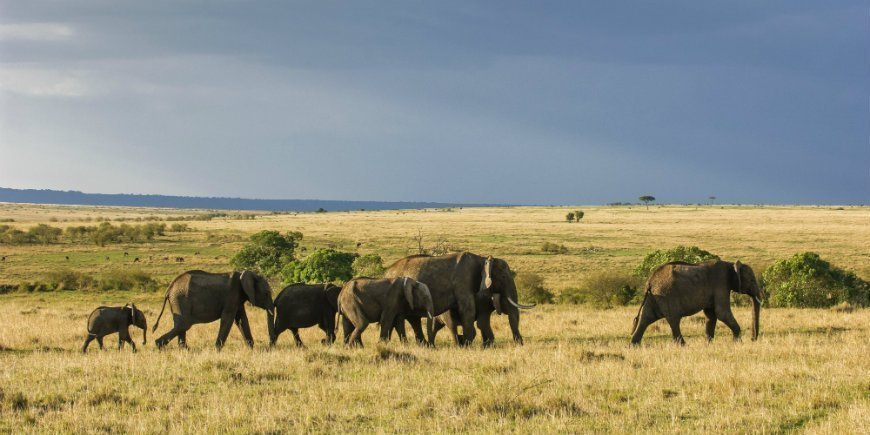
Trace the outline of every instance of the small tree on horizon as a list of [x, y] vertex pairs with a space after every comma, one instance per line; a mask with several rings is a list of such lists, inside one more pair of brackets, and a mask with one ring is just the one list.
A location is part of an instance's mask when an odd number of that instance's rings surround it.
[[710, 201], [711, 205], [715, 203], [715, 200], [718, 198], [715, 196], [709, 196], [708, 198]]
[[568, 214], [567, 212], [566, 218], [567, 222], [572, 223], [575, 219], [575, 213], [573, 212], [569, 212]]
[[584, 216], [585, 215], [583, 211], [579, 211], [579, 210], [574, 212], [576, 222], [578, 222], [579, 224], [580, 221]]
[[656, 199], [654, 196], [650, 195], [644, 195], [639, 197], [639, 200], [645, 203], [647, 209], [650, 202], [654, 202]]

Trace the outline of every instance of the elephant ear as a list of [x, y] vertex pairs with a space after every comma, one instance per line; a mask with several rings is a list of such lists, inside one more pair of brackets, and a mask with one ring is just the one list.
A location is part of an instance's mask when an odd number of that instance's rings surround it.
[[491, 277], [492, 269], [492, 263], [493, 259], [492, 256], [488, 256], [484, 264], [483, 271], [483, 275], [480, 287], [480, 291], [489, 290], [492, 285], [492, 275]]
[[734, 264], [734, 270], [736, 274], [737, 281], [737, 288], [734, 290], [739, 293], [742, 289], [742, 277], [741, 279], [742, 265], [741, 263], [738, 259]]
[[253, 306], [255, 305], [256, 297], [256, 278], [255, 273], [247, 270], [242, 271], [239, 278], [242, 289]]
[[415, 306], [414, 303], [414, 297], [413, 292], [414, 282], [407, 277], [403, 277], [403, 289], [404, 295], [411, 309], [413, 310]]

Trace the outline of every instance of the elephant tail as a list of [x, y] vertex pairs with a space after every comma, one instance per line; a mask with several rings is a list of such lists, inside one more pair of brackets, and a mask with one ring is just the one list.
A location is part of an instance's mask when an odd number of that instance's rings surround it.
[[180, 277], [186, 274], [181, 274], [172, 281], [169, 285], [166, 292], [160, 314], [158, 316], [152, 329], [152, 333], [155, 333], [158, 327], [160, 320], [165, 309], [166, 304], [167, 304], [170, 293], [175, 283]]
[[639, 321], [639, 317], [646, 302], [651, 293], [651, 287], [648, 283], [643, 300], [639, 307], [638, 312], [633, 321], [632, 333], [636, 330]]

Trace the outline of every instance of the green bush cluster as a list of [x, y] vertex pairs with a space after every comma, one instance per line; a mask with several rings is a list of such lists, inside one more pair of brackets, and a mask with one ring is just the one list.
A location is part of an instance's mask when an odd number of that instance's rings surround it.
[[642, 261], [634, 270], [634, 275], [645, 279], [658, 267], [666, 263], [676, 261], [681, 261], [694, 264], [713, 259], [719, 259], [718, 256], [694, 246], [690, 247], [682, 246], [678, 246], [667, 250], [657, 250], [647, 255]]
[[853, 273], [836, 267], [821, 258], [818, 254], [811, 252], [804, 252], [787, 259], [778, 261], [769, 267], [762, 275], [762, 282], [769, 296], [769, 301], [772, 306], [787, 307], [829, 307], [842, 303], [860, 306], [867, 306], [870, 299], [870, 283], [861, 279]]
[[343, 282], [350, 280], [353, 276], [353, 265], [355, 258], [355, 254], [337, 251], [333, 249], [318, 249], [300, 261], [293, 261], [285, 265], [279, 274], [285, 284], [301, 282], [308, 283]]
[[59, 239], [62, 233], [61, 229], [44, 224], [40, 224], [25, 231], [6, 225], [0, 225], [0, 244], [10, 244], [14, 245], [27, 244], [47, 244], [56, 243]]
[[545, 288], [543, 277], [535, 273], [516, 273], [515, 282], [517, 288], [518, 296], [523, 302], [542, 303], [550, 304], [555, 302], [555, 297], [552, 292]]
[[378, 254], [366, 254], [358, 257], [354, 259], [352, 264], [353, 276], [359, 277], [360, 276], [375, 278], [379, 278], [383, 276], [385, 270], [382, 259]]
[[250, 238], [250, 242], [231, 258], [230, 263], [233, 267], [239, 270], [243, 269], [256, 271], [267, 277], [273, 277], [279, 275], [286, 266], [295, 260], [295, 251], [303, 237], [301, 232], [289, 232], [283, 235], [277, 231], [271, 230], [265, 230], [254, 234]]
[[75, 226], [67, 227], [64, 231], [64, 238], [70, 242], [75, 243], [94, 243], [100, 246], [105, 246], [106, 244], [127, 243], [139, 243], [152, 240], [157, 236], [161, 236], [165, 235], [166, 225], [162, 223], [150, 223], [139, 225], [133, 225], [123, 224], [115, 226], [107, 222], [103, 222], [96, 226]]
[[18, 291], [24, 292], [45, 291], [80, 290], [94, 290], [105, 291], [109, 290], [136, 291], [155, 291], [161, 286], [147, 273], [140, 270], [116, 270], [108, 271], [99, 276], [95, 276], [67, 269], [62, 269], [47, 273], [41, 279], [31, 282], [23, 282], [19, 284]]
[[641, 279], [628, 273], [609, 271], [602, 271], [589, 276], [581, 282], [580, 286], [566, 289], [559, 295], [558, 302], [569, 304], [587, 304], [601, 308], [609, 308], [615, 305], [627, 305], [636, 301], [639, 293], [638, 289]]

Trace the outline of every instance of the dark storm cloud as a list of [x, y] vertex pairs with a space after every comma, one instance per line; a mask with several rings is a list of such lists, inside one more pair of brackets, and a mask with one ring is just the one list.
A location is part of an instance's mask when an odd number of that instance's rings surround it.
[[[110, 191], [285, 198], [377, 199], [523, 203], [623, 202], [649, 192], [668, 202], [698, 202], [713, 194], [728, 202], [864, 203], [868, 198], [868, 36], [864, 3], [761, 2], [637, 4], [631, 7], [574, 2], [413, 3], [305, 2], [27, 2], [4, 2], [0, 12], [0, 80], [2, 105], [0, 185]], [[19, 161], [39, 161], [44, 171], [33, 171]]]

